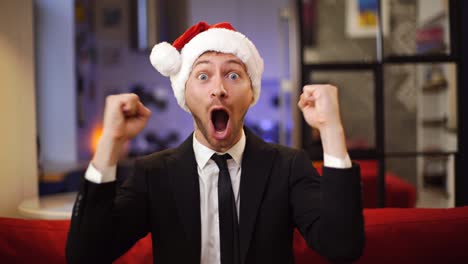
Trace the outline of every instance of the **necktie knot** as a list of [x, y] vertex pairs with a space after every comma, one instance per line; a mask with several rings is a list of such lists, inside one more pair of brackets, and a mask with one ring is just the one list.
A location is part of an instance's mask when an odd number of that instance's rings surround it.
[[221, 155], [214, 153], [211, 158], [217, 165], [220, 170], [228, 170], [227, 164], [227, 160], [232, 158], [228, 153]]

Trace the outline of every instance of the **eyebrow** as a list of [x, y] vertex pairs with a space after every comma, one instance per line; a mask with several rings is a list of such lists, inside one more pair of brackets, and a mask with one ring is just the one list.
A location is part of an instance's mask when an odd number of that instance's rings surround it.
[[[240, 61], [233, 59], [229, 60], [224, 64], [236, 64], [244, 68], [243, 63], [240, 62]], [[194, 68], [199, 65], [202, 64], [214, 64], [211, 61], [207, 60], [201, 60], [197, 62], [193, 65], [193, 69]]]
[[232, 59], [230, 60], [229, 60], [225, 63], [227, 64], [231, 64], [232, 63], [237, 64], [242, 67], [243, 67], [244, 64], [237, 60]]
[[199, 65], [202, 64], [211, 64], [213, 63], [207, 60], [202, 60], [197, 62], [193, 65], [192, 69], [193, 68], [194, 68]]

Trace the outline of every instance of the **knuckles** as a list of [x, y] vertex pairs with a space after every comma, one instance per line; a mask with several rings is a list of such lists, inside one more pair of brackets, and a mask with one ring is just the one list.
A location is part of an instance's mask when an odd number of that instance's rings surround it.
[[338, 89], [335, 85], [329, 84], [310, 84], [303, 86], [303, 92], [306, 92], [314, 90], [324, 91], [331, 92], [337, 92], [338, 90]]
[[335, 85], [329, 84], [310, 84], [305, 86], [304, 85], [302, 94], [300, 96], [300, 100], [304, 99], [311, 93], [317, 94], [316, 98], [323, 96], [323, 95], [337, 98], [338, 96], [338, 89]]
[[111, 105], [116, 103], [117, 102], [122, 102], [126, 103], [128, 102], [132, 103], [135, 102], [135, 103], [139, 101], [139, 96], [133, 93], [126, 93], [124, 94], [108, 95], [105, 100], [106, 102], [106, 104]]

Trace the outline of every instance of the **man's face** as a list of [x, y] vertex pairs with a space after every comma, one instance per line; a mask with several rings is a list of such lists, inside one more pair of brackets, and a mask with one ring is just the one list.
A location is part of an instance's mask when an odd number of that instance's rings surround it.
[[207, 52], [200, 56], [193, 64], [192, 70], [186, 83], [186, 88], [185, 95], [186, 103], [193, 116], [195, 123], [195, 137], [204, 145], [219, 152], [225, 152], [236, 143], [240, 139], [245, 115], [250, 105], [253, 101], [253, 93], [250, 79], [245, 66], [241, 60], [235, 56], [231, 54], [212, 52]]

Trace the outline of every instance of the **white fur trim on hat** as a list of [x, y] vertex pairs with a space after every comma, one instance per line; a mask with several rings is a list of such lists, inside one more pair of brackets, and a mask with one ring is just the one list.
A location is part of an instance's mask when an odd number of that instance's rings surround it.
[[[238, 57], [246, 66], [252, 85], [254, 100], [251, 105], [253, 105], [257, 102], [260, 95], [261, 85], [261, 79], [264, 68], [263, 60], [252, 42], [244, 35], [236, 31], [222, 28], [212, 28], [198, 34], [194, 37], [183, 47], [180, 55], [181, 60], [172, 51], [168, 52], [165, 47], [162, 52], [158, 46], [164, 43], [157, 44], [153, 49], [151, 56], [151, 61], [154, 67], [162, 74], [170, 77], [173, 91], [179, 105], [185, 110], [189, 112], [185, 100], [185, 88], [186, 82], [191, 72], [193, 64], [199, 56], [208, 51], [213, 51], [232, 54]], [[177, 64], [174, 60], [180, 61], [180, 68], [177, 72]], [[171, 64], [169, 66], [161, 64]]]

